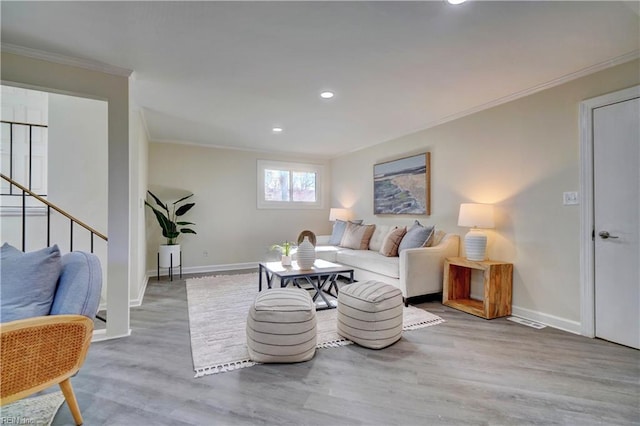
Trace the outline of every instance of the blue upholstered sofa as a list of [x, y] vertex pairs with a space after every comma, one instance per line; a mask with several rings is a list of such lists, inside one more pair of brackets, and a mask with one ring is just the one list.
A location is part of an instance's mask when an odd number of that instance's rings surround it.
[[33, 252], [25, 253], [5, 243], [0, 249], [0, 302], [1, 306], [0, 319], [2, 323], [15, 320], [46, 315], [77, 314], [93, 319], [96, 314], [100, 300], [102, 281], [101, 265], [96, 255], [83, 252], [73, 252], [62, 255], [56, 245]]

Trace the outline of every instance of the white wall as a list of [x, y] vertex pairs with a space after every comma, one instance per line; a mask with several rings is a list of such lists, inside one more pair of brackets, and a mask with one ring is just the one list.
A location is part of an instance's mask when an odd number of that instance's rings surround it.
[[[295, 240], [300, 230], [309, 229], [317, 234], [330, 233], [331, 227], [328, 218], [329, 204], [326, 196], [324, 209], [289, 210], [257, 209], [257, 160], [262, 159], [307, 162], [325, 165], [325, 188], [329, 186], [328, 176], [331, 172], [328, 161], [233, 150], [159, 143], [151, 143], [149, 151], [149, 185], [184, 189], [194, 193], [195, 207], [184, 216], [185, 220], [194, 222], [197, 235], [185, 235], [180, 238], [183, 254], [183, 267], [190, 271], [208, 271], [249, 264], [268, 259], [275, 259], [276, 254], [268, 251], [270, 246], [284, 240]], [[157, 246], [164, 241], [155, 218], [147, 207], [147, 267], [153, 274], [156, 270]]]
[[[107, 139], [108, 115], [108, 102], [51, 93], [49, 97], [49, 117], [48, 200], [84, 223], [103, 234], [108, 235], [107, 221], [108, 203], [108, 143]], [[51, 243], [57, 243], [63, 252], [70, 251], [72, 247], [70, 243], [70, 221], [60, 214], [51, 213]], [[79, 226], [74, 226], [73, 239], [73, 250], [91, 251], [91, 234]], [[93, 250], [103, 265], [107, 265], [107, 243], [94, 235]], [[106, 302], [108, 282], [107, 268], [103, 268], [103, 277], [102, 300]]]
[[411, 217], [373, 216], [372, 168], [375, 163], [430, 150], [432, 165], [432, 216], [417, 217], [423, 222], [464, 236], [468, 229], [456, 227], [459, 204], [463, 202], [493, 203], [496, 207], [496, 229], [489, 232], [489, 258], [514, 262], [513, 312], [579, 333], [580, 327], [579, 245], [579, 206], [562, 206], [563, 191], [577, 191], [579, 186], [579, 142], [578, 109], [582, 100], [638, 84], [640, 80], [640, 63], [636, 60], [485, 111], [334, 159], [332, 163], [332, 196], [334, 205], [349, 207], [366, 222], [385, 223], [407, 222]]
[[[48, 200], [103, 234], [108, 234], [107, 222], [108, 202], [108, 156], [107, 125], [108, 104], [104, 101], [56, 94], [51, 93], [49, 97], [49, 182]], [[69, 238], [67, 230], [58, 228], [55, 240], [67, 247]], [[79, 240], [88, 240], [86, 233], [78, 229], [77, 236]]]
[[129, 334], [129, 271], [131, 260], [129, 255], [131, 242], [129, 228], [129, 186], [130, 174], [129, 151], [129, 76], [108, 74], [101, 72], [14, 54], [2, 51], [1, 64], [2, 79], [4, 84], [30, 87], [51, 92], [72, 94], [85, 97], [108, 101], [108, 225], [109, 231], [108, 264], [102, 266], [108, 268], [109, 281], [107, 298], [109, 320], [107, 324], [106, 337], [124, 336]]
[[130, 271], [130, 302], [132, 306], [139, 306], [142, 302], [148, 279], [146, 272], [146, 231], [144, 198], [148, 184], [148, 154], [149, 146], [146, 129], [142, 117], [140, 109], [132, 104], [130, 116], [130, 154], [131, 164], [138, 165], [132, 169], [130, 185], [131, 189], [130, 193], [131, 217], [130, 221], [132, 240], [131, 252], [132, 264]]

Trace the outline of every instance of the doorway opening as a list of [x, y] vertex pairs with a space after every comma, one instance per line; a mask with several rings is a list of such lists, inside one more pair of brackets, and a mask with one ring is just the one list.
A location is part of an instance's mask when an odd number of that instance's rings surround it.
[[[0, 208], [2, 240], [24, 251], [32, 251], [57, 244], [62, 252], [77, 251], [91, 252], [97, 255], [102, 265], [103, 279], [101, 306], [106, 308], [107, 280], [107, 243], [102, 237], [107, 236], [108, 202], [108, 103], [105, 101], [3, 84], [0, 88], [2, 97], [1, 106], [2, 136], [0, 141], [1, 173], [11, 180], [1, 179]], [[95, 330], [106, 329], [105, 322], [95, 321]], [[60, 209], [48, 207], [38, 197]], [[18, 185], [34, 193], [29, 196]]]

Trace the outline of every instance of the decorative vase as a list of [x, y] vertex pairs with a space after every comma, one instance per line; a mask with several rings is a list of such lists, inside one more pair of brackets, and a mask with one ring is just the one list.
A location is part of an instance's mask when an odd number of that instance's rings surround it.
[[177, 245], [159, 245], [159, 266], [162, 268], [168, 268], [172, 266], [175, 267], [180, 266], [180, 257], [181, 247], [178, 243]]
[[289, 255], [282, 255], [281, 258], [281, 262], [282, 266], [291, 266], [291, 256]]
[[313, 266], [316, 258], [314, 245], [310, 241], [306, 235], [303, 240], [298, 247], [297, 254], [297, 261], [299, 268], [304, 270], [311, 269]]

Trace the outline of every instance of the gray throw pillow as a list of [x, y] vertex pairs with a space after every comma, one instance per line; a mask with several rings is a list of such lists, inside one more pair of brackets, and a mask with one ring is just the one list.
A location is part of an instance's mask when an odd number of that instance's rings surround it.
[[[348, 222], [340, 220], [336, 220], [334, 224], [332, 234], [329, 239], [328, 244], [336, 246], [340, 245], [345, 231], [347, 227]], [[349, 222], [356, 224], [362, 224], [363, 220], [354, 220]]]
[[408, 229], [401, 242], [398, 248], [398, 253], [405, 249], [422, 247], [427, 245], [430, 237], [433, 235], [434, 230], [434, 226], [423, 226], [416, 220], [412, 226], [412, 227]]
[[32, 252], [24, 253], [6, 243], [0, 249], [0, 322], [4, 322], [33, 317], [46, 315], [50, 313], [57, 284], [61, 271], [61, 256], [57, 245]]

